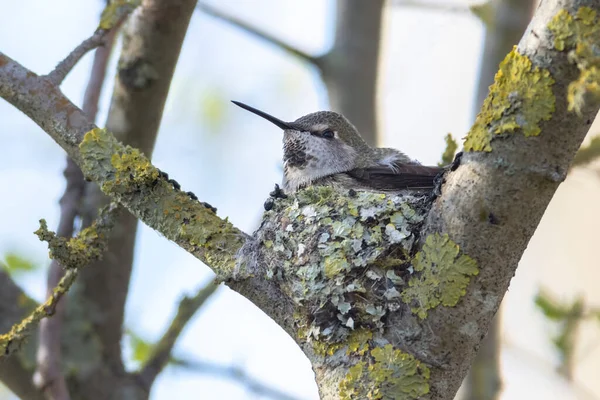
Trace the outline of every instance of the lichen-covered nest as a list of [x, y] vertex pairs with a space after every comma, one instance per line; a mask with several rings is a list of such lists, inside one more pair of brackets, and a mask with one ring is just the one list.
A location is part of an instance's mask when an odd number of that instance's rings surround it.
[[430, 197], [425, 193], [397, 195], [338, 189], [326, 186], [317, 186], [304, 189], [286, 199], [278, 199], [273, 209], [265, 213], [260, 228], [254, 233], [259, 254], [257, 260], [261, 263], [267, 279], [276, 279], [287, 296], [305, 312], [294, 316], [301, 337], [334, 343], [344, 340], [351, 330], [361, 327], [372, 329], [381, 328], [387, 314], [400, 308], [403, 303], [402, 292], [412, 271], [413, 247], [418, 240], [420, 227], [430, 206]]

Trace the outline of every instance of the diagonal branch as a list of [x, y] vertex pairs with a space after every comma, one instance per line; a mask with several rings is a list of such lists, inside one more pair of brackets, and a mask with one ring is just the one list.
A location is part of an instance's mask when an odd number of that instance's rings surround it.
[[451, 4], [446, 4], [442, 2], [429, 1], [417, 0], [392, 0], [392, 6], [411, 8], [421, 9], [422, 10], [443, 12], [460, 13], [465, 13], [469, 12], [469, 5]]
[[[21, 320], [25, 314], [26, 315], [32, 311], [38, 304], [25, 293], [11, 278], [1, 267], [0, 269], [0, 332], [6, 332], [10, 330], [13, 324]], [[33, 357], [24, 357], [11, 357], [5, 358], [0, 361], [0, 381], [7, 387], [17, 396], [24, 399], [43, 400], [44, 397], [33, 384], [33, 368], [30, 367], [34, 361]]]
[[55, 85], [60, 85], [67, 75], [81, 59], [87, 53], [97, 47], [103, 45], [105, 37], [109, 31], [99, 29], [89, 38], [84, 41], [79, 45], [49, 73], [46, 75], [47, 79]]
[[270, 34], [247, 22], [219, 10], [203, 2], [199, 2], [197, 8], [206, 14], [232, 25], [233, 26], [238, 28], [249, 34], [267, 42], [283, 50], [304, 61], [316, 65], [318, 68], [320, 64], [319, 57], [311, 55], [280, 39], [274, 35]]
[[290, 395], [275, 388], [266, 385], [258, 381], [241, 368], [236, 366], [226, 366], [204, 361], [193, 360], [177, 358], [172, 360], [173, 364], [190, 370], [196, 372], [215, 376], [228, 378], [238, 382], [246, 386], [249, 391], [255, 395], [260, 396], [269, 397], [276, 400], [298, 400], [298, 398]]
[[168, 329], [163, 336], [155, 346], [151, 355], [139, 374], [144, 384], [149, 389], [158, 375], [171, 360], [173, 347], [184, 329], [195, 313], [202, 307], [205, 302], [216, 290], [219, 286], [219, 281], [213, 281], [201, 288], [196, 295], [190, 298], [184, 296], [179, 305], [178, 310]]
[[68, 74], [81, 59], [88, 52], [102, 45], [110, 31], [117, 30], [121, 23], [138, 4], [139, 0], [126, 0], [124, 1], [110, 1], [103, 11], [98, 29], [95, 32], [91, 37], [84, 41], [79, 45], [49, 73], [46, 77], [52, 84], [59, 86]]

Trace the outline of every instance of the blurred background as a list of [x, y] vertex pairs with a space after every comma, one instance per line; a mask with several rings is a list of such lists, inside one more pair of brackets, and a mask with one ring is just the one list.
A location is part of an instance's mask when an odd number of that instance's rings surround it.
[[[218, 213], [249, 234], [258, 227], [266, 197], [282, 174], [281, 130], [229, 103], [230, 99], [245, 102], [287, 121], [314, 111], [330, 109], [344, 113], [372, 144], [400, 149], [426, 165], [440, 163], [448, 132], [460, 143], [470, 126], [500, 61], [525, 31], [536, 0], [493, 0], [484, 4], [464, 1], [294, 0], [203, 0], [193, 15], [170, 89], [153, 156], [153, 163], [201, 199], [217, 207]], [[520, 263], [492, 333], [485, 344], [469, 384], [463, 385], [459, 399], [600, 399], [600, 266], [596, 249], [600, 219], [600, 164], [594, 162], [594, 137], [600, 126], [594, 123], [578, 162], [557, 192]], [[175, 347], [174, 362], [159, 376], [151, 394], [151, 399], [318, 399], [310, 363], [291, 339], [261, 311], [230, 289], [221, 286], [196, 314]], [[48, 135], [8, 103], [0, 100], [0, 181], [3, 187], [0, 202], [0, 265], [33, 300], [45, 299], [48, 250], [33, 234], [43, 217], [54, 230], [61, 215], [58, 202], [65, 188], [65, 153]], [[123, 347], [127, 369], [137, 368], [167, 328], [183, 295], [193, 293], [213, 278], [212, 272], [190, 255], [142, 224], [137, 230], [132, 275], [126, 303]], [[38, 74], [47, 73], [71, 50], [94, 31], [105, 3], [100, 0], [0, 1], [0, 50]], [[61, 88], [75, 104], [81, 105], [94, 55], [89, 53], [68, 76]], [[108, 113], [121, 40], [117, 37], [99, 104], [98, 125], [103, 126]], [[15, 398], [7, 389], [0, 387], [0, 398]]]

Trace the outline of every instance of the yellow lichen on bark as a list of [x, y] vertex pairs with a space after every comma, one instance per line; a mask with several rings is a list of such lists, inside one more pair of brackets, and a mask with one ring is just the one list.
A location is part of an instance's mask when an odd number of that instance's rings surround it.
[[600, 23], [596, 11], [588, 7], [580, 7], [574, 15], [565, 10], [560, 10], [547, 26], [554, 36], [554, 47], [560, 51], [568, 51], [571, 62], [575, 63], [580, 71], [579, 78], [569, 84], [567, 98], [569, 111], [580, 113], [586, 102], [591, 99], [597, 102], [600, 98]]
[[526, 137], [539, 135], [541, 131], [540, 123], [550, 119], [555, 109], [555, 97], [552, 91], [553, 79], [548, 70], [533, 66], [529, 58], [520, 54], [515, 47], [502, 62], [494, 82], [478, 116], [464, 143], [464, 151], [492, 151], [491, 141], [498, 135], [508, 134], [520, 130]]
[[368, 357], [362, 357], [367, 361], [360, 361], [351, 367], [339, 386], [339, 395], [342, 400], [366, 399], [411, 400], [417, 399], [429, 393], [429, 385], [430, 371], [428, 367], [411, 355], [394, 348], [390, 343], [383, 346], [374, 347], [368, 354]]

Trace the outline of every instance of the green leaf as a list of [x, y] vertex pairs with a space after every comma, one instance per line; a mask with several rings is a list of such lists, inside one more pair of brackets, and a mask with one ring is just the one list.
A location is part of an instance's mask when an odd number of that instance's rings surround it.
[[12, 276], [17, 274], [21, 274], [35, 271], [40, 265], [32, 260], [27, 258], [24, 256], [15, 252], [9, 252], [4, 255], [4, 260], [0, 262], [0, 267], [5, 270], [8, 274]]
[[144, 364], [148, 360], [153, 349], [153, 344], [143, 339], [138, 335], [131, 331], [128, 331], [130, 342], [132, 349], [132, 359], [137, 362]]
[[569, 307], [560, 304], [548, 294], [540, 290], [536, 296], [534, 301], [536, 306], [541, 310], [548, 319], [556, 321], [560, 321], [566, 318], [569, 314]]
[[200, 112], [202, 120], [207, 126], [211, 132], [215, 132], [219, 130], [223, 127], [226, 117], [228, 103], [221, 90], [215, 89], [211, 89], [204, 91], [200, 101]]
[[446, 149], [442, 155], [441, 163], [438, 163], [439, 166], [443, 166], [451, 164], [453, 162], [458, 145], [456, 141], [449, 132], [445, 138], [446, 145]]

